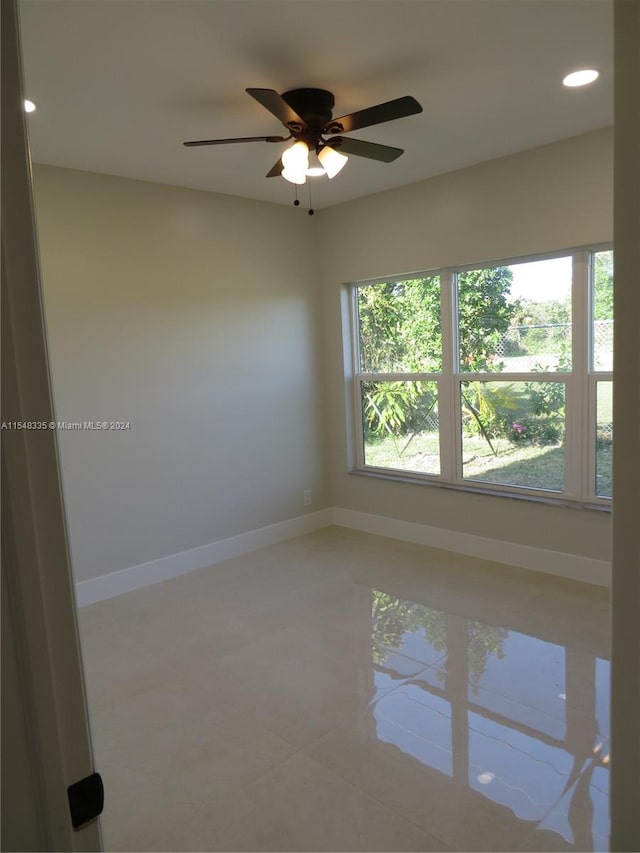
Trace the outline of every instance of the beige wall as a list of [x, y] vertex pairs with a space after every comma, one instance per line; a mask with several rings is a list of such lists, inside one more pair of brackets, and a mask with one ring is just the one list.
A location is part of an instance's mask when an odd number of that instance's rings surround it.
[[324, 210], [311, 220], [293, 209], [225, 196], [45, 166], [35, 167], [35, 193], [55, 399], [59, 421], [130, 420], [131, 431], [59, 433], [75, 580], [83, 580], [190, 549], [303, 514], [302, 489], [313, 489], [313, 510], [331, 505], [602, 559], [610, 557], [610, 514], [359, 477], [348, 473], [343, 349], [340, 302], [342, 282], [556, 249], [612, 239], [612, 133], [607, 129]]
[[74, 571], [77, 582], [199, 546], [306, 513], [302, 500], [302, 489], [313, 489], [312, 511], [327, 505], [328, 493], [323, 471], [323, 431], [318, 386], [319, 366], [317, 289], [309, 259], [315, 250], [315, 221], [293, 209], [214, 194], [44, 166], [35, 167], [34, 187], [55, 401], [58, 421], [131, 421], [130, 432], [60, 432], [63, 475]]
[[318, 215], [319, 243], [322, 258], [321, 281], [324, 302], [325, 356], [332, 502], [336, 506], [604, 560], [610, 557], [610, 514], [600, 511], [552, 507], [535, 503], [381, 480], [348, 474], [348, 445], [345, 428], [348, 385], [345, 381], [340, 295], [343, 282], [430, 269], [443, 265], [473, 263], [612, 240], [612, 130], [605, 129], [324, 210]]

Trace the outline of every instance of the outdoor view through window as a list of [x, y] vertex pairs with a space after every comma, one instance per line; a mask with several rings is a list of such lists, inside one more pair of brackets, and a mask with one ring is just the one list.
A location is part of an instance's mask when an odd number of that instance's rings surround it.
[[354, 286], [354, 340], [358, 418], [360, 422], [359, 468], [460, 484], [488, 484], [509, 491], [556, 493], [572, 499], [598, 503], [611, 496], [613, 305], [613, 251], [584, 249], [559, 255], [467, 269], [448, 269]]

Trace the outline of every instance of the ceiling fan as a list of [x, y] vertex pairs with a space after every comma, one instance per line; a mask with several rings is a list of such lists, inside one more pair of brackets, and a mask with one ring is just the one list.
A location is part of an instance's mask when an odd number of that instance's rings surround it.
[[[289, 136], [266, 136], [189, 141], [183, 144], [189, 147], [259, 141], [279, 143], [294, 139], [293, 145], [285, 151], [265, 177], [281, 176], [294, 184], [304, 184], [308, 176], [328, 175], [332, 179], [347, 162], [347, 155], [354, 155], [384, 162], [392, 162], [403, 153], [403, 149], [346, 137], [341, 135], [366, 127], [387, 122], [422, 112], [422, 107], [413, 97], [407, 96], [383, 103], [334, 119], [332, 115], [335, 101], [332, 93], [323, 89], [307, 88], [296, 89], [280, 94], [271, 89], [249, 88], [245, 91], [279, 119], [289, 132]], [[309, 153], [317, 156], [320, 165], [310, 166]]]

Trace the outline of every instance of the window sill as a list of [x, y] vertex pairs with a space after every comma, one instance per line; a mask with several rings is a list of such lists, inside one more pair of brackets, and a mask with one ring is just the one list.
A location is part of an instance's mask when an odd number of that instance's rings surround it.
[[505, 499], [538, 503], [556, 507], [562, 507], [581, 510], [591, 510], [610, 514], [612, 510], [611, 502], [607, 503], [598, 503], [573, 499], [559, 495], [542, 495], [538, 493], [526, 494], [501, 489], [492, 484], [466, 484], [443, 482], [438, 480], [373, 469], [351, 469], [348, 474], [369, 478], [421, 486], [431, 488], [441, 489]]

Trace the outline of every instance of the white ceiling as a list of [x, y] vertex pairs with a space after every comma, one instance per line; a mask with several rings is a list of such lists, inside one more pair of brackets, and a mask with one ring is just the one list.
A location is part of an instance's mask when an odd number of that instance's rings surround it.
[[[406, 153], [391, 165], [354, 157], [333, 181], [323, 178], [312, 180], [313, 207], [321, 208], [609, 125], [613, 120], [612, 0], [22, 0], [20, 7], [26, 94], [40, 107], [28, 120], [34, 161], [288, 204], [293, 200], [293, 186], [280, 178], [264, 178], [286, 145], [261, 143], [185, 149], [184, 139], [284, 134], [281, 123], [243, 91], [248, 87], [286, 90], [305, 86], [329, 89], [336, 97], [335, 117], [405, 95], [413, 95], [424, 107], [424, 113], [355, 132], [352, 136], [404, 148]], [[567, 90], [560, 83], [566, 72], [584, 66], [601, 69], [600, 80], [583, 90]], [[301, 188], [302, 203], [308, 204], [307, 186]]]

